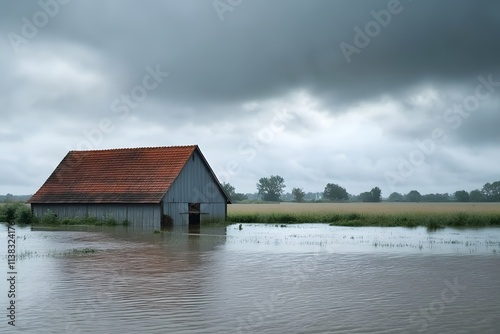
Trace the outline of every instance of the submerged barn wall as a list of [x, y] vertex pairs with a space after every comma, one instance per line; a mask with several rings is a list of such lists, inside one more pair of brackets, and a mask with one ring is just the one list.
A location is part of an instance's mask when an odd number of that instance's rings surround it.
[[[188, 225], [189, 221], [188, 212], [188, 202], [173, 202], [171, 203], [164, 203], [164, 214], [169, 215], [173, 220], [173, 224], [178, 225]], [[209, 221], [220, 220], [226, 220], [226, 203], [201, 203], [200, 208], [201, 213], [200, 217], [201, 223]], [[194, 201], [190, 203], [198, 203]]]
[[174, 225], [187, 225], [189, 221], [188, 214], [188, 203], [200, 203], [200, 209], [201, 213], [200, 218], [201, 222], [213, 220], [225, 220], [226, 216], [226, 197], [222, 192], [217, 180], [214, 177], [204, 160], [197, 151], [195, 151], [178, 176], [163, 199], [163, 206], [164, 214], [168, 215], [172, 218]]
[[98, 219], [103, 219], [110, 216], [117, 220], [120, 223], [126, 220], [135, 227], [139, 227], [160, 228], [161, 208], [159, 204], [47, 204], [31, 203], [33, 213], [38, 217], [41, 217], [49, 210], [56, 214], [59, 218], [88, 217], [95, 217]]

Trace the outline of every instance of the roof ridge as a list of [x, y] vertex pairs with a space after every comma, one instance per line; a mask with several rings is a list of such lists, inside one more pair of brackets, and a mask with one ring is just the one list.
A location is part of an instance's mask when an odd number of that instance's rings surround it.
[[154, 149], [175, 148], [193, 148], [198, 147], [197, 143], [192, 145], [183, 145], [163, 146], [155, 146], [137, 147], [119, 148], [103, 149], [83, 150], [71, 150], [68, 152], [96, 152], [117, 151], [135, 150], [140, 149]]

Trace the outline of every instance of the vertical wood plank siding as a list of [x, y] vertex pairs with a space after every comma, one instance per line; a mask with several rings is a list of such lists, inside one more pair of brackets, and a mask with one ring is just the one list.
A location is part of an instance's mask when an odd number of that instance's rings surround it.
[[199, 154], [195, 151], [163, 199], [164, 207], [164, 214], [168, 214], [172, 218], [175, 225], [184, 225], [188, 224], [188, 203], [201, 203], [201, 222], [212, 220], [224, 220], [226, 217], [226, 200], [217, 182]]
[[33, 213], [38, 217], [41, 217], [49, 210], [56, 214], [59, 218], [88, 217], [95, 217], [102, 220], [108, 216], [112, 217], [120, 223], [126, 220], [135, 227], [160, 228], [161, 210], [160, 204], [41, 204], [31, 203]]

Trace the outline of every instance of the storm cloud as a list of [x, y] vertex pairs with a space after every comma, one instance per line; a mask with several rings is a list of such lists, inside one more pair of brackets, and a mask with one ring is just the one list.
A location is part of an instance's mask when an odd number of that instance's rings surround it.
[[33, 194], [69, 150], [199, 144], [219, 178], [234, 185], [238, 192], [254, 192], [258, 178], [277, 173], [285, 178], [288, 192], [293, 187], [301, 187], [306, 191], [322, 191], [327, 182], [339, 183], [354, 195], [378, 185], [387, 197], [392, 191], [451, 192], [461, 189], [471, 190], [499, 179], [500, 71], [500, 3], [489, 1], [292, 1], [142, 1], [121, 0], [93, 2], [74, 0], [40, 0], [0, 3], [0, 67], [1, 143], [0, 166], [0, 193]]

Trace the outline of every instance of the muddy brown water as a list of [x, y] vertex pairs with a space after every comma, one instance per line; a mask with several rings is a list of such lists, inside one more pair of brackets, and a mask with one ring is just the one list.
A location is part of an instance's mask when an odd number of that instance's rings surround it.
[[[203, 227], [197, 232], [181, 228], [159, 234], [148, 231], [135, 231], [129, 227], [90, 227], [59, 231], [33, 231], [28, 227], [16, 227], [16, 327], [7, 324], [7, 284], [2, 283], [0, 294], [0, 333], [319, 333], [500, 333], [500, 229], [448, 229], [429, 231], [424, 228], [359, 228], [333, 227], [321, 224], [289, 225], [260, 225], [245, 224], [218, 228]], [[7, 226], [0, 223], [0, 263], [2, 281], [7, 282]], [[84, 253], [85, 249], [96, 249], [95, 253]]]

